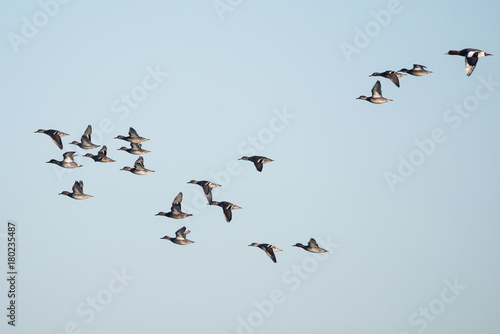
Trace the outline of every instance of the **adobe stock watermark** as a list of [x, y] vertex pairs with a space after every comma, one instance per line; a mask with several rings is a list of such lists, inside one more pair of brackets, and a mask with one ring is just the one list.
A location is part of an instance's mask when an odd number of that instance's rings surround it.
[[[441, 291], [439, 296], [433, 299], [427, 304], [411, 314], [408, 318], [409, 325], [418, 333], [422, 333], [429, 327], [430, 323], [435, 322], [443, 312], [447, 309], [449, 305], [455, 302], [459, 296], [461, 296], [462, 292], [466, 290], [467, 286], [460, 284], [456, 277], [452, 282], [446, 278], [443, 282], [445, 286]], [[412, 334], [408, 331], [402, 331], [398, 334]]]
[[344, 57], [348, 63], [351, 63], [353, 54], [360, 54], [362, 50], [369, 46], [372, 41], [391, 23], [394, 15], [400, 14], [403, 10], [403, 6], [400, 0], [389, 0], [385, 9], [377, 10], [371, 10], [370, 15], [372, 19], [365, 23], [363, 27], [356, 26], [353, 28], [354, 32], [352, 43], [347, 43], [343, 41], [338, 45]]
[[[445, 142], [448, 138], [447, 131], [441, 127], [437, 127], [432, 130], [428, 136], [422, 139], [416, 139], [414, 142], [416, 148], [405, 156], [401, 155], [398, 156], [398, 167], [393, 171], [385, 171], [384, 176], [388, 186], [392, 192], [396, 192], [396, 186], [400, 183], [404, 183], [409, 177], [413, 175], [418, 167], [422, 166], [427, 159], [435, 153], [439, 145]], [[473, 93], [465, 97], [461, 103], [455, 103], [452, 107], [445, 110], [442, 117], [443, 121], [448, 124], [451, 129], [457, 130], [461, 127], [464, 120], [472, 116], [472, 113], [479, 109], [481, 102], [489, 99], [496, 90], [500, 86], [500, 82], [494, 82], [491, 73], [486, 80], [482, 75], [478, 77], [479, 84], [475, 88]]]
[[[227, 162], [224, 169], [216, 172], [210, 171], [210, 181], [221, 185], [225, 187], [229, 185], [233, 177], [240, 175], [242, 171], [241, 162], [236, 159], [242, 156], [252, 156], [262, 152], [273, 142], [277, 135], [283, 132], [291, 123], [296, 117], [295, 113], [290, 112], [286, 106], [280, 109], [276, 108], [272, 110], [272, 115], [265, 126], [239, 143], [236, 148], [238, 156], [233, 160]], [[187, 211], [193, 214], [197, 214], [207, 207], [207, 201], [203, 192], [196, 191], [193, 195], [192, 205], [187, 204], [183, 204]], [[219, 188], [214, 188], [212, 192], [215, 198], [221, 189]]]
[[107, 308], [114, 299], [115, 295], [120, 294], [129, 284], [136, 277], [128, 275], [123, 267], [120, 272], [116, 270], [111, 271], [112, 276], [108, 281], [105, 287], [96, 292], [94, 295], [88, 297], [77, 306], [75, 313], [80, 317], [75, 321], [69, 321], [64, 325], [64, 329], [56, 332], [51, 332], [48, 334], [78, 334], [82, 333], [85, 324], [89, 324], [102, 312]]
[[11, 31], [12, 32], [7, 33], [7, 37], [15, 54], [19, 53], [21, 45], [26, 45], [31, 40], [37, 36], [40, 30], [48, 24], [50, 20], [58, 15], [62, 7], [60, 6], [68, 4], [71, 0], [41, 0], [37, 2], [40, 9], [33, 14], [30, 18], [24, 17], [21, 18], [22, 24], [19, 30], [19, 34]]
[[242, 4], [243, 0], [214, 0], [212, 3], [213, 7], [219, 18], [222, 22], [225, 18], [226, 12], [232, 13], [230, 12], [232, 12], [238, 7]]
[[[140, 83], [135, 85], [124, 93], [122, 93], [111, 102], [110, 109], [111, 113], [121, 121], [126, 120], [131, 114], [133, 110], [137, 110], [141, 104], [153, 91], [157, 90], [164, 81], [169, 76], [169, 72], [163, 70], [158, 63], [153, 67], [148, 65], [145, 69], [145, 72]], [[116, 127], [115, 122], [112, 117], [103, 117], [97, 124], [97, 126], [93, 126], [92, 133], [92, 141], [101, 146], [106, 136], [115, 131]], [[62, 168], [56, 165], [52, 165], [54, 172], [60, 183], [63, 181], [63, 175], [72, 173], [73, 169]], [[88, 162], [81, 158], [82, 154], [78, 153], [80, 155], [75, 158], [75, 161], [83, 165]], [[81, 151], [75, 145], [75, 150]], [[83, 134], [84, 127], [81, 129]]]
[[264, 324], [266, 319], [272, 316], [278, 308], [278, 306], [283, 304], [287, 299], [287, 292], [293, 292], [298, 290], [302, 284], [312, 276], [320, 268], [320, 264], [328, 260], [340, 246], [340, 244], [333, 242], [329, 235], [325, 240], [317, 237], [317, 242], [329, 251], [326, 253], [311, 253], [303, 259], [300, 264], [294, 264], [281, 275], [281, 281], [286, 287], [286, 289], [275, 288], [269, 294], [269, 298], [260, 301], [258, 300], [253, 301], [252, 306], [253, 310], [246, 315], [237, 317], [237, 321], [235, 334], [251, 334]]

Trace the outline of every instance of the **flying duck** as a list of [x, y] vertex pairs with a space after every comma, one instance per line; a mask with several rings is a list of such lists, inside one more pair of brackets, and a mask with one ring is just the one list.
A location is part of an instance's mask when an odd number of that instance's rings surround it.
[[61, 137], [69, 135], [65, 133], [60, 131], [51, 129], [47, 130], [40, 129], [35, 132], [36, 133], [43, 133], [49, 136], [54, 142], [61, 150], [63, 149], [63, 145], [62, 142]]
[[393, 100], [382, 97], [381, 85], [379, 80], [377, 80], [371, 91], [373, 96], [367, 97], [363, 95], [357, 98], [358, 99], [365, 100], [375, 104], [380, 104], [388, 102]]
[[91, 142], [91, 138], [92, 128], [89, 124], [81, 138], [81, 143], [77, 142], [78, 141], [73, 141], [69, 144], [73, 144], [78, 146], [83, 149], [93, 149], [99, 147], [100, 147], [100, 145], [96, 145]]
[[131, 142], [132, 143], [140, 143], [148, 140], [150, 140], [139, 136], [135, 130], [131, 127], [130, 126], [129, 132], [129, 136], [127, 137], [120, 135], [116, 137], [115, 138], [115, 139], [119, 139]]
[[271, 259], [275, 264], [277, 262], [275, 254], [275, 252], [279, 251], [283, 251], [272, 245], [264, 243], [265, 244], [253, 243], [248, 246], [252, 246], [257, 247], [263, 250]]
[[466, 76], [470, 76], [475, 68], [479, 58], [492, 55], [492, 54], [485, 52], [481, 50], [471, 48], [467, 48], [459, 51], [455, 50], [452, 50], [448, 51], [447, 55], [459, 55], [465, 57], [465, 62]]
[[104, 145], [99, 151], [97, 155], [94, 155], [90, 153], [85, 154], [84, 157], [88, 157], [92, 158], [95, 162], [100, 162], [105, 163], [110, 162], [114, 162], [116, 161], [108, 157], [107, 156], [107, 147]]
[[192, 180], [186, 183], [196, 184], [202, 187], [209, 204], [213, 203], [212, 202], [212, 194], [211, 190], [214, 188], [219, 187], [221, 187], [221, 185], [208, 181], [202, 180], [204, 181], [200, 181]]
[[77, 156], [74, 151], [69, 151], [71, 152], [65, 152], [63, 155], [63, 159], [62, 161], [58, 161], [54, 159], [49, 160], [47, 163], [52, 163], [64, 168], [74, 168], [83, 166], [75, 162], [73, 156]]
[[192, 216], [192, 214], [189, 214], [182, 212], [181, 208], [181, 204], [183, 195], [181, 191], [175, 198], [172, 203], [171, 210], [171, 211], [166, 213], [164, 212], [160, 212], [155, 216], [164, 216], [176, 219], [180, 219]]
[[79, 180], [81, 181], [75, 181], [74, 186], [73, 184], [72, 190], [73, 192], [71, 193], [67, 191], [62, 191], [64, 192], [59, 193], [59, 195], [65, 195], [69, 197], [77, 200], [81, 200], [89, 198], [94, 196], [88, 195], [83, 193], [83, 185], [84, 187], [83, 181]]
[[213, 201], [208, 205], [216, 205], [222, 208], [225, 218], [228, 223], [231, 221], [232, 217], [232, 211], [230, 210], [240, 209], [242, 208], [238, 206], [229, 202], [223, 201], [221, 202]]
[[274, 161], [273, 160], [266, 157], [260, 156], [252, 156], [250, 157], [244, 156], [241, 158], [237, 160], [247, 160], [253, 162], [256, 168], [259, 172], [261, 172], [263, 168], [263, 164], [270, 162]]
[[167, 236], [162, 237], [161, 239], [165, 239], [169, 240], [174, 243], [180, 245], [185, 245], [190, 244], [195, 242], [187, 239], [186, 240], [186, 235], [190, 233], [192, 231], [187, 230], [186, 232], [186, 227], [184, 226], [175, 232], [176, 236], [175, 238], [174, 238]]
[[144, 160], [142, 156], [140, 156], [135, 162], [134, 166], [133, 168], [126, 166], [121, 169], [122, 170], [129, 171], [134, 174], [139, 175], [144, 175], [155, 172], [152, 170], [146, 169], [144, 165]]

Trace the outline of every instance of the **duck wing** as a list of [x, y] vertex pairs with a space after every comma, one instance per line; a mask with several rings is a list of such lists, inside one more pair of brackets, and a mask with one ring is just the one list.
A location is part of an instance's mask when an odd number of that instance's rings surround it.
[[69, 152], [65, 152], [63, 155], [63, 162], [74, 162], [74, 161], [73, 157], [76, 152], [75, 151], [71, 151]]
[[377, 81], [373, 87], [371, 91], [372, 93], [372, 97], [382, 97], [381, 84], [379, 80], [377, 80]]
[[134, 150], [140, 150], [142, 148], [142, 144], [138, 143], [131, 143], [131, 148]]
[[181, 208], [182, 196], [183, 198], [182, 192], [180, 192], [175, 198], [172, 203], [171, 211], [175, 214], [180, 214], [182, 213]]
[[91, 138], [92, 128], [89, 124], [81, 138], [82, 144], [84, 143], [91, 144]]
[[391, 71], [390, 70], [387, 74], [387, 78], [391, 80], [397, 87], [400, 87], [399, 81], [398, 77], [395, 72]]
[[62, 139], [61, 141], [61, 136], [60, 136], [58, 131], [56, 130], [47, 130], [51, 132], [47, 132], [47, 133], [56, 145], [62, 150], [63, 148]]
[[185, 226], [176, 231], [176, 238], [179, 239], [186, 239], [186, 234], [188, 234], [190, 233], [189, 229], [187, 232]]
[[212, 194], [210, 188], [208, 188], [208, 194], [205, 194], [208, 202], [210, 205], [212, 202]]
[[465, 64], [466, 72], [467, 76], [470, 76], [474, 70], [478, 61], [477, 52], [470, 51], [468, 54], [465, 58]]
[[144, 160], [142, 156], [141, 156], [135, 161], [134, 166], [134, 168], [137, 170], [143, 170], [145, 169], [144, 164]]
[[104, 145], [98, 152], [98, 157], [106, 157], [107, 153], [107, 147]]
[[83, 194], [83, 181], [75, 181], [75, 182], [72, 189], [73, 193], [76, 193]]
[[223, 207], [222, 205], [224, 216], [225, 214], [225, 218], [228, 223], [232, 220], [232, 212], [230, 208], [230, 205], [224, 205]]
[[264, 246], [263, 249], [266, 253], [271, 259], [275, 264], [276, 262], [276, 257], [274, 253], [272, 245], [266, 244], [261, 245]]
[[137, 134], [136, 130], [131, 127], [130, 126], [129, 132], [129, 136], [132, 137], [137, 137], [135, 138], [139, 137], [138, 132]]
[[319, 248], [318, 244], [317, 243], [314, 238], [310, 238], [310, 240], [308, 244], [309, 247]]

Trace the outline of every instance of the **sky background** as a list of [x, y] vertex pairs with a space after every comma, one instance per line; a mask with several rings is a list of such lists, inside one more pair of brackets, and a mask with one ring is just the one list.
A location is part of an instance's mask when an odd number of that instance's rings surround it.
[[[18, 252], [17, 321], [14, 329], [2, 315], [2, 333], [287, 333], [405, 334], [428, 333], [493, 333], [498, 327], [500, 273], [498, 265], [500, 222], [499, 132], [500, 74], [498, 63], [498, 2], [481, 1], [471, 6], [469, 1], [359, 1], [342, 3], [327, 1], [76, 1], [65, 3], [43, 1], [1, 2], [0, 104], [3, 147], [0, 235], [2, 266], [7, 277], [6, 243], [7, 221], [17, 222]], [[434, 73], [422, 77], [404, 76], [400, 88], [381, 77], [383, 95], [393, 101], [379, 106], [355, 98], [369, 93], [377, 78], [370, 73], [411, 68], [413, 64], [422, 64]], [[131, 126], [150, 141], [143, 143], [145, 166], [157, 172], [141, 177], [119, 169], [132, 165], [137, 157], [116, 149], [129, 143], [112, 138], [126, 134]], [[213, 196], [241, 206], [228, 225], [219, 207], [209, 207], [199, 186], [185, 183], [192, 179], [213, 181], [223, 185]], [[82, 156], [88, 152], [68, 143], [79, 139], [89, 123], [94, 127], [93, 141], [107, 146], [114, 163], [100, 164]], [[444, 55], [449, 49], [479, 48], [496, 55], [480, 59], [471, 77], [465, 75], [464, 57]], [[168, 210], [177, 193], [184, 192], [183, 210], [194, 215], [181, 221], [154, 215]], [[76, 150], [81, 168], [69, 171], [45, 162]], [[84, 192], [95, 197], [79, 202], [57, 194], [71, 188], [75, 180], [84, 180]], [[179, 246], [161, 238], [186, 225], [195, 244]], [[313, 238], [331, 251], [317, 257], [291, 245]], [[275, 265], [261, 250], [248, 246], [251, 242], [272, 243], [281, 249]], [[259, 174], [250, 162], [236, 160], [253, 153], [274, 159]], [[46, 134], [33, 134], [38, 128], [66, 131], [61, 152]], [[411, 157], [416, 165], [391, 186], [385, 177], [396, 174]], [[4, 314], [7, 303], [7, 281], [0, 284]], [[465, 104], [471, 113], [460, 116], [452, 108]], [[426, 142], [430, 151], [426, 156], [415, 142]], [[436, 128], [441, 142], [428, 143]], [[123, 99], [134, 94], [135, 98], [129, 107]], [[156, 87], [145, 91], [144, 81]], [[346, 45], [357, 49], [346, 55]], [[35, 20], [39, 27], [29, 30]]]

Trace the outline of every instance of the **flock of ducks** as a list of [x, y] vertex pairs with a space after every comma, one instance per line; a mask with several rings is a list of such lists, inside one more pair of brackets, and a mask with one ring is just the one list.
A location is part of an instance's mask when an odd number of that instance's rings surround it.
[[[130, 127], [128, 136], [120, 135], [114, 138], [130, 142], [130, 148], [122, 147], [118, 149], [139, 156], [132, 167], [126, 166], [120, 170], [128, 171], [136, 175], [145, 175], [155, 172], [145, 167], [142, 155], [151, 152], [142, 148], [142, 143], [150, 139], [139, 136], [134, 129]], [[228, 223], [232, 221], [232, 211], [242, 207], [227, 201], [212, 201], [212, 189], [222, 186], [206, 180], [199, 181], [193, 180], [186, 183], [195, 184], [201, 186], [206, 197], [208, 204], [221, 207], [225, 218]], [[414, 76], [423, 76], [433, 72], [426, 70], [426, 66], [415, 64], [411, 70], [404, 68], [398, 71], [375, 72], [369, 76], [380, 76], [391, 80], [396, 86], [400, 87], [399, 79], [407, 74]], [[465, 57], [465, 67], [467, 76], [471, 75], [477, 63], [478, 59], [492, 54], [476, 49], [468, 48], [459, 51], [451, 50], [446, 54], [451, 55], [459, 55]], [[155, 215], [176, 219], [183, 219], [193, 215], [183, 212], [181, 205], [183, 195], [181, 191], [174, 199], [169, 212], [160, 212]], [[382, 96], [381, 84], [378, 79], [372, 89], [372, 96], [368, 97], [363, 95], [357, 98], [376, 104], [380, 104], [393, 101]], [[165, 236], [160, 239], [169, 240], [176, 245], [187, 245], [195, 242], [186, 238], [190, 232], [185, 226], [175, 231], [175, 237]], [[58, 195], [64, 195], [77, 200], [81, 200], [94, 197], [83, 192], [84, 184], [82, 180], [74, 182], [72, 192], [64, 191]], [[95, 149], [101, 146], [91, 143], [92, 128], [89, 124], [81, 138], [81, 142], [73, 141], [69, 143], [86, 150]], [[74, 161], [75, 151], [64, 152], [62, 161], [51, 159], [48, 163], [55, 164], [63, 168], [77, 168], [82, 166]], [[39, 129], [34, 133], [43, 133], [49, 136], [59, 148], [63, 150], [62, 137], [69, 135], [54, 129], [47, 130]], [[263, 250], [273, 262], [277, 263], [275, 252], [283, 251], [272, 244], [262, 243], [252, 243], [248, 246], [258, 247]], [[257, 171], [262, 172], [264, 164], [274, 161], [264, 156], [244, 156], [238, 160], [252, 161]], [[96, 162], [107, 163], [116, 161], [107, 156], [107, 147], [103, 146], [96, 155], [89, 153], [83, 155], [92, 159]], [[313, 237], [306, 246], [298, 242], [293, 246], [302, 248], [307, 251], [314, 253], [328, 252], [319, 246]]]
[[[412, 69], [409, 70], [405, 68], [398, 71], [388, 70], [384, 72], [375, 72], [369, 76], [380, 76], [390, 80], [398, 87], [400, 87], [399, 78], [407, 74], [399, 73], [402, 72], [415, 76], [423, 76], [433, 72], [426, 70], [426, 66], [414, 64]], [[467, 48], [459, 51], [453, 50], [448, 51], [447, 55], [459, 55], [465, 57], [465, 65], [466, 75], [470, 76], [475, 68], [479, 58], [492, 55], [492, 54], [477, 49]], [[363, 95], [357, 98], [363, 100], [376, 104], [381, 104], [392, 101], [382, 96], [381, 84], [378, 79], [371, 91], [373, 96], [368, 97]]]
[[[141, 155], [150, 152], [142, 148], [141, 143], [149, 140], [138, 135], [138, 134], [131, 126], [128, 137], [120, 135], [114, 138], [126, 141], [130, 143], [130, 148], [122, 147], [118, 149], [136, 155], [140, 155], [132, 167], [125, 166], [120, 170], [125, 170], [137, 175], [145, 175], [155, 172], [144, 167], [144, 159]], [[200, 181], [192, 180], [187, 184], [196, 184], [201, 186], [206, 197], [208, 204], [221, 207], [226, 221], [229, 223], [232, 219], [232, 210], [241, 209], [238, 205], [225, 201], [216, 201], [212, 200], [212, 189], [222, 186], [221, 185], [205, 180]], [[176, 219], [183, 219], [193, 215], [183, 212], [181, 205], [183, 197], [182, 191], [174, 198], [169, 212], [160, 212], [155, 215]], [[63, 154], [63, 161], [52, 159], [47, 162], [57, 165], [63, 168], [77, 168], [83, 166], [74, 161], [76, 151], [68, 151]], [[84, 183], [81, 181], [75, 181], [71, 192], [67, 191], [63, 191], [58, 195], [64, 195], [76, 200], [83, 200], [94, 196], [83, 193]], [[175, 237], [165, 236], [160, 239], [169, 240], [175, 244], [180, 245], [187, 245], [195, 242], [186, 238], [190, 231], [185, 226], [175, 231]], [[70, 144], [76, 145], [81, 148], [87, 150], [99, 148], [101, 146], [93, 144], [91, 138], [92, 128], [89, 124], [81, 138], [81, 142], [73, 141]], [[69, 135], [65, 133], [57, 130], [50, 129], [50, 130], [39, 129], [34, 133], [43, 133], [49, 136], [60, 149], [63, 149], [62, 137]], [[262, 172], [264, 164], [274, 161], [264, 156], [243, 156], [238, 160], [245, 160], [253, 163], [257, 171]], [[257, 247], [263, 250], [275, 264], [277, 262], [275, 253], [282, 250], [270, 244], [264, 243], [251, 243], [249, 246]], [[83, 155], [92, 159], [96, 162], [107, 163], [116, 161], [107, 156], [107, 148], [104, 144], [96, 155], [89, 153]], [[311, 238], [306, 246], [298, 242], [293, 246], [302, 248], [307, 251], [314, 253], [320, 253], [328, 251], [318, 246], [314, 238]]]

